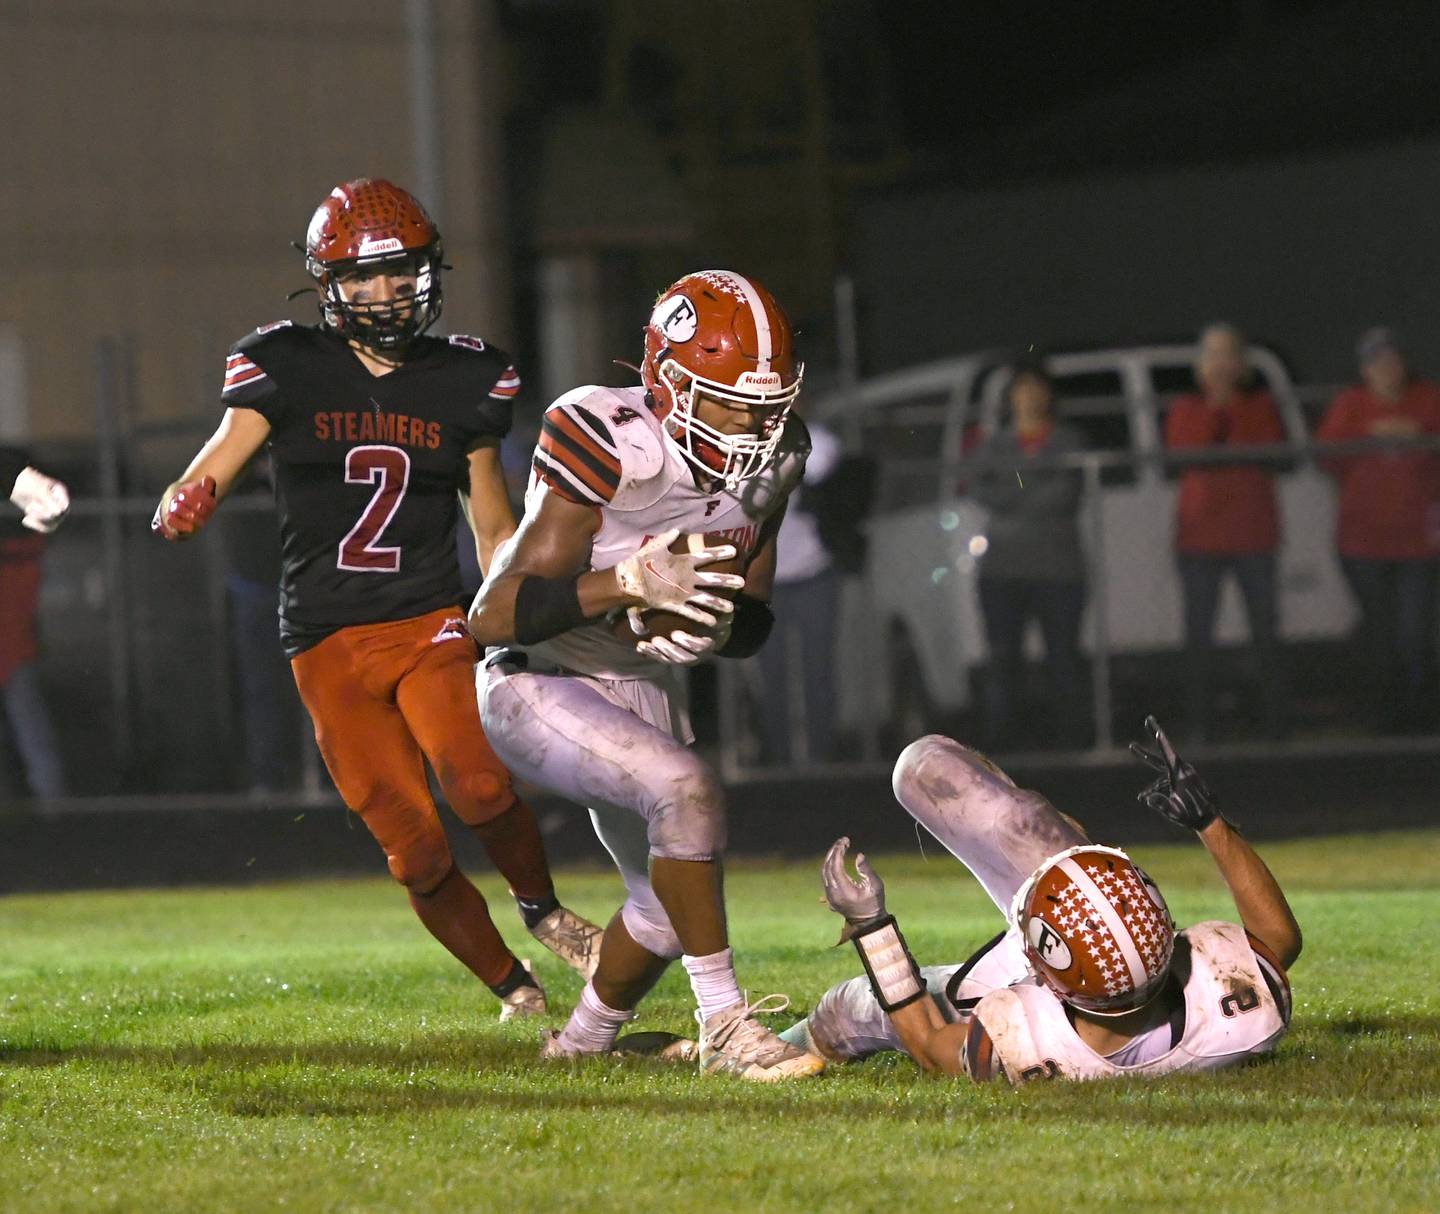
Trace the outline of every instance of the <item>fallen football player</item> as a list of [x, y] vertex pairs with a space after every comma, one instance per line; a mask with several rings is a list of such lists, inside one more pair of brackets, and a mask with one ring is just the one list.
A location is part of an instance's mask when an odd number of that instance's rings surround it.
[[1123, 851], [1091, 843], [1079, 825], [1034, 791], [1023, 790], [984, 756], [948, 738], [932, 734], [911, 744], [898, 759], [892, 784], [900, 804], [970, 870], [1006, 917], [1007, 928], [960, 965], [918, 967], [894, 918], [886, 912], [884, 885], [862, 855], [855, 856], [858, 880], [847, 872], [848, 838], [837, 839], [824, 860], [822, 875], [828, 904], [846, 920], [842, 938], [854, 941], [866, 973], [827, 990], [811, 1014], [781, 1035], [794, 1044], [836, 1062], [854, 1061], [884, 1050], [902, 1050], [927, 1071], [1020, 1083], [1037, 1078], [1083, 1080], [1221, 1068], [1268, 1052], [1287, 1031], [1292, 1008], [1286, 973], [1301, 951], [1301, 932], [1282, 891], [1264, 862], [1218, 810], [1213, 794], [1152, 717], [1145, 722], [1154, 746], [1130, 748], [1157, 773], [1137, 799], [1200, 837], [1233, 896], [1241, 922], [1205, 921], [1178, 932], [1157, 886]]

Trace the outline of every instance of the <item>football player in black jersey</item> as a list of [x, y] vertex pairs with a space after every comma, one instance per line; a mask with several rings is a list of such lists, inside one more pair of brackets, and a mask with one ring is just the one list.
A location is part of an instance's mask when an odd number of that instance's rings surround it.
[[527, 925], [541, 942], [587, 976], [597, 958], [600, 931], [557, 903], [538, 827], [482, 732], [474, 690], [475, 645], [466, 630], [454, 536], [462, 503], [484, 568], [515, 526], [498, 456], [520, 380], [507, 355], [476, 338], [425, 336], [441, 309], [441, 243], [436, 227], [413, 196], [382, 179], [361, 179], [337, 187], [315, 212], [307, 232], [306, 263], [320, 293], [321, 325], [267, 324], [236, 344], [228, 357], [222, 399], [227, 408], [218, 429], [162, 498], [152, 526], [167, 540], [184, 540], [200, 529], [251, 458], [267, 444], [274, 464], [282, 553], [280, 633], [329, 771], [346, 804], [364, 819], [427, 929], [502, 999], [501, 1019], [544, 1011], [544, 992], [503, 943], [480, 894], [455, 865], [424, 774], [427, 757], [457, 815], [474, 829], [514, 893]]

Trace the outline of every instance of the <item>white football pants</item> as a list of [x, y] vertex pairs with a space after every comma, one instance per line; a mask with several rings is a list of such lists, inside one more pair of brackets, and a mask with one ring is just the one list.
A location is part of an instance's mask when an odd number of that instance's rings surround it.
[[684, 728], [683, 714], [662, 685], [644, 680], [610, 680], [570, 674], [538, 674], [498, 665], [489, 668], [477, 667], [477, 690], [486, 737], [517, 779], [530, 781], [589, 810], [594, 828], [622, 875], [628, 896], [622, 912], [625, 926], [637, 943], [658, 956], [675, 959], [684, 951], [649, 881], [650, 856], [686, 860], [710, 860], [720, 855], [725, 845], [725, 799], [717, 774], [674, 734]]

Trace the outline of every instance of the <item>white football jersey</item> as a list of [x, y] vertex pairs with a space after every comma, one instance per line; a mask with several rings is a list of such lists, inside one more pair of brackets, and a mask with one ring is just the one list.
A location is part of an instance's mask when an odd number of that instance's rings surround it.
[[[551, 492], [600, 510], [600, 524], [592, 543], [589, 565], [594, 571], [612, 568], [657, 535], [671, 529], [690, 533], [721, 534], [744, 557], [755, 553], [764, 521], [779, 510], [802, 476], [810, 442], [803, 422], [793, 414], [787, 419], [781, 442], [770, 465], [731, 492], [721, 485], [708, 492], [697, 485], [691, 468], [664, 436], [659, 421], [645, 403], [645, 389], [586, 386], [565, 394], [548, 407], [535, 453], [526, 509], [533, 509], [538, 494]], [[576, 672], [611, 679], [658, 679], [668, 672], [636, 651], [634, 641], [616, 635], [608, 618], [572, 630], [529, 648], [541, 659]]]
[[1281, 967], [1257, 950], [1240, 924], [1208, 920], [1178, 934], [1172, 970], [1184, 986], [1184, 1024], [1178, 1040], [1172, 1041], [1170, 1025], [1162, 1025], [1108, 1058], [1095, 1052], [1078, 1035], [1060, 998], [1034, 978], [988, 992], [973, 1008], [972, 1026], [964, 1048], [966, 1067], [975, 1078], [989, 1078], [999, 1067], [1013, 1085], [1037, 1078], [1085, 1080], [1127, 1075], [1153, 1076], [1175, 1071], [1219, 1069], [1270, 1050], [1286, 1032], [1291, 1014], [1288, 982]]

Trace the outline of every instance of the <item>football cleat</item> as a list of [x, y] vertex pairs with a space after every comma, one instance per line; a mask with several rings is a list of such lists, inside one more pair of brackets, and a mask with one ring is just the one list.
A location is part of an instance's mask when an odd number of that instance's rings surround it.
[[592, 977], [598, 965], [604, 929], [582, 918], [567, 908], [560, 906], [528, 929], [534, 938], [553, 954], [563, 961], [587, 980]]
[[509, 993], [501, 997], [501, 1008], [499, 1018], [501, 1023], [519, 1019], [544, 1015], [549, 1011], [544, 989], [534, 976], [529, 960], [522, 960], [522, 964], [530, 977], [530, 981], [517, 987]]
[[823, 1059], [782, 1039], [754, 1018], [758, 1014], [780, 1012], [789, 1006], [788, 996], [773, 995], [757, 1001], [737, 1004], [702, 1021], [698, 1010], [695, 1017], [701, 1026], [699, 1049], [699, 1068], [702, 1073], [735, 1075], [752, 1081], [771, 1082], [816, 1076], [824, 1071], [825, 1063]]

